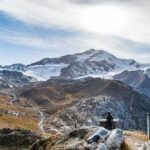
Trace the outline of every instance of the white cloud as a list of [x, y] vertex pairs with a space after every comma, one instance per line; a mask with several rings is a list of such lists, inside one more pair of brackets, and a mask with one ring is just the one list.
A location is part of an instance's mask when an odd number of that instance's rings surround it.
[[[23, 45], [27, 47], [36, 48], [40, 49], [41, 50], [37, 50], [36, 54], [30, 55], [30, 59], [26, 58], [27, 59], [20, 61], [23, 63], [30, 63], [38, 59], [41, 59], [45, 57], [58, 57], [67, 54], [72, 54], [87, 50], [91, 48], [107, 50], [109, 52], [119, 57], [126, 58], [135, 59], [139, 61], [144, 63], [149, 62], [150, 50], [150, 45], [143, 44], [120, 38], [114, 37], [115, 36], [92, 34], [87, 33], [76, 35], [75, 35], [68, 37], [55, 36], [55, 37], [47, 37], [43, 39], [43, 38], [35, 36], [29, 34], [21, 33], [17, 31], [5, 30], [0, 29], [0, 41], [3, 41], [11, 43], [17, 45]], [[13, 54], [17, 63], [21, 60], [15, 56], [18, 54]], [[25, 53], [24, 50], [23, 53]]]
[[134, 58], [142, 62], [149, 62], [150, 52], [150, 29], [149, 31], [150, 21], [149, 17], [150, 11], [150, 0], [110, 0], [109, 2], [106, 0], [39, 0], [0, 0], [0, 10], [5, 12], [19, 20], [31, 25], [50, 28], [53, 27], [61, 29], [72, 30], [77, 31], [78, 35], [66, 36], [62, 37], [50, 35], [44, 38], [35, 35], [31, 35], [31, 33], [23, 33], [23, 30], [21, 33], [17, 31], [5, 30], [0, 29], [0, 40], [15, 44], [44, 49], [50, 49], [50, 51], [42, 52], [44, 58], [44, 54], [49, 57], [58, 56], [70, 53], [73, 53], [85, 50], [90, 48], [103, 49], [107, 50], [112, 53], [120, 57]]
[[[18, 19], [30, 24], [34, 24], [34, 25], [51, 27], [54, 26], [59, 28], [63, 28], [72, 30], [77, 30], [81, 32], [90, 32], [98, 34], [107, 34], [117, 36], [139, 42], [146, 43], [150, 43], [150, 32], [149, 28], [150, 24], [149, 14], [150, 2], [147, 0], [143, 0], [142, 2], [138, 0], [133, 0], [129, 2], [129, 0], [123, 2], [119, 0], [115, 1], [116, 0], [111, 0], [111, 3], [105, 0], [105, 4], [97, 4], [95, 0], [96, 5], [78, 5], [68, 0], [53, 0], [55, 1], [49, 0], [44, 1], [42, 0], [0, 0], [0, 10], [4, 11], [17, 18]], [[79, 3], [80, 1], [85, 3], [85, 1], [86, 0], [78, 0]], [[93, 1], [89, 0], [86, 3], [90, 3]], [[104, 0], [99, 1], [104, 3]]]

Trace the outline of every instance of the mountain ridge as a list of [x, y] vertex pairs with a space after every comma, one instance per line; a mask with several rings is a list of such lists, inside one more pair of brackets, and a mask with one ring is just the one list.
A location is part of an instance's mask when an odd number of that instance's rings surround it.
[[134, 61], [136, 60], [130, 59], [122, 59], [117, 57], [112, 54], [107, 52], [108, 51], [91, 49], [84, 52], [71, 55], [67, 55], [56, 58], [45, 58], [41, 60], [34, 63], [32, 63], [28, 65], [19, 64], [15, 64], [8, 66], [4, 66], [0, 68], [0, 70], [5, 70], [21, 72], [26, 76], [30, 76], [40, 81], [44, 81], [49, 79], [53, 77], [70, 78], [81, 78], [89, 76], [103, 77], [111, 78], [112, 76], [125, 70], [134, 70], [143, 69], [147, 67], [148, 69], [150, 66], [150, 64], [144, 64]]
[[[89, 79], [79, 80], [52, 79], [35, 84], [29, 87], [20, 88], [17, 94], [19, 98], [18, 105], [24, 107], [38, 107], [45, 108], [45, 112], [48, 112], [48, 114], [57, 114], [58, 119], [63, 119], [64, 124], [68, 124], [74, 125], [74, 119], [78, 120], [77, 121], [78, 125], [82, 126], [84, 123], [89, 125], [88, 120], [91, 119], [91, 124], [98, 125], [98, 121], [100, 117], [105, 117], [109, 111], [112, 112], [113, 116], [120, 119], [120, 125], [127, 129], [131, 128], [136, 129], [146, 130], [146, 115], [149, 109], [150, 103], [148, 98], [141, 95], [136, 91], [126, 84], [119, 81], [111, 80], [106, 80], [98, 78], [87, 78]], [[56, 124], [55, 120], [57, 119], [52, 120], [50, 115], [46, 122], [49, 128], [51, 127], [51, 129], [47, 131], [49, 132], [52, 128], [56, 128], [52, 125]], [[87, 117], [82, 118], [81, 114], [83, 114]], [[67, 117], [72, 116], [71, 119]], [[127, 119], [129, 121], [123, 121]], [[59, 112], [61, 113], [59, 117]]]
[[147, 96], [150, 97], [150, 77], [147, 71], [138, 70], [136, 71], [126, 71], [128, 70], [124, 71], [121, 73], [114, 76], [113, 77], [114, 80], [118, 80], [123, 82], [131, 86], [135, 90], [142, 94]]

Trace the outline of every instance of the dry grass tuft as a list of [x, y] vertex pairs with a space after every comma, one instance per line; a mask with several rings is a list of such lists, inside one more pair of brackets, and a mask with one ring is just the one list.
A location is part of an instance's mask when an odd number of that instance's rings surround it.
[[148, 139], [147, 135], [142, 131], [125, 131], [124, 134], [125, 136], [129, 136], [139, 139], [143, 141], [147, 141]]
[[30, 130], [36, 132], [40, 131], [39, 130], [36, 120], [33, 119], [28, 117], [22, 116], [23, 117], [12, 116], [6, 115], [2, 115], [1, 117], [0, 115], [0, 119], [1, 125], [0, 123], [0, 128], [13, 128], [11, 129], [20, 128]]

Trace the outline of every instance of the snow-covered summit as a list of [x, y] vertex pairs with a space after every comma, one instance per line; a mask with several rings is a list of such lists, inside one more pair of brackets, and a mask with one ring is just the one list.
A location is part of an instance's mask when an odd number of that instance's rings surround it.
[[90, 76], [95, 77], [103, 77], [107, 78], [109, 75], [109, 79], [111, 75], [116, 75], [114, 74], [119, 73], [125, 70], [137, 70], [142, 69], [149, 66], [148, 64], [143, 64], [139, 63], [132, 59], [121, 59], [111, 54], [106, 51], [102, 50], [97, 50], [91, 49], [87, 51], [85, 51], [85, 52], [73, 55], [75, 58], [74, 62], [70, 63], [67, 68], [62, 69], [61, 75], [70, 78], [77, 78]]
[[76, 62], [98, 62], [105, 61], [110, 64], [112, 64], [119, 68], [123, 68], [126, 67], [130, 68], [131, 66], [136, 68], [145, 67], [145, 65], [143, 64], [141, 64], [132, 59], [122, 59], [118, 58], [110, 53], [106, 52], [108, 51], [101, 50], [97, 50], [91, 49], [83, 53], [77, 54], [74, 55], [77, 57]]
[[91, 49], [82, 53], [76, 54], [74, 55], [78, 58], [75, 60], [81, 62], [86, 61], [97, 61], [108, 60], [110, 58], [116, 58], [116, 57], [109, 53], [103, 50], [97, 50]]

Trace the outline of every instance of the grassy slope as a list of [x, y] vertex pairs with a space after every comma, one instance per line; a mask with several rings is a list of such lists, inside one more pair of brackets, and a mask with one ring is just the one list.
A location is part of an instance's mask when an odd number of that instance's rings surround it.
[[[21, 128], [30, 130], [34, 131], [38, 131], [39, 130], [38, 127], [38, 119], [36, 113], [32, 110], [26, 109], [12, 105], [11, 103], [10, 105], [10, 101], [11, 97], [1, 94], [0, 95], [0, 103], [1, 101], [0, 106], [0, 128]], [[8, 114], [10, 113], [7, 112], [18, 112], [22, 115], [17, 116], [13, 115], [13, 113]], [[25, 113], [25, 115], [22, 114]]]

